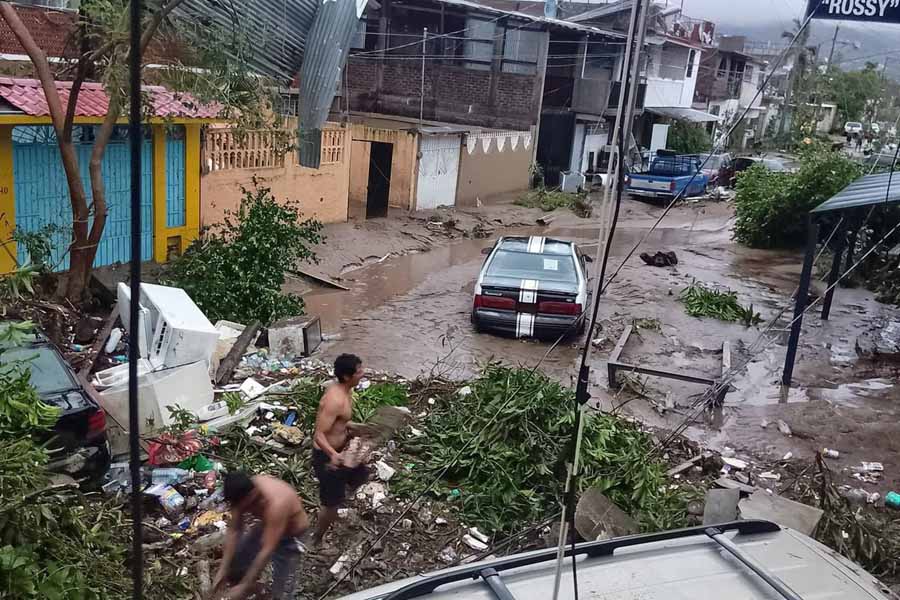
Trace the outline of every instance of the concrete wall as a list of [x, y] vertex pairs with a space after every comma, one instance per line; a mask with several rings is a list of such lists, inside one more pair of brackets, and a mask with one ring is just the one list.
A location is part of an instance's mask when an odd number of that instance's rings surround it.
[[201, 210], [201, 226], [207, 226], [220, 222], [225, 210], [236, 210], [242, 197], [241, 186], [252, 189], [254, 176], [264, 185], [271, 188], [274, 196], [280, 200], [299, 200], [303, 216], [314, 218], [326, 223], [342, 222], [347, 220], [350, 173], [350, 157], [349, 136], [345, 136], [345, 149], [341, 163], [323, 165], [319, 170], [302, 167], [297, 164], [295, 153], [289, 152], [285, 157], [285, 165], [280, 167], [231, 169], [211, 172], [202, 176], [200, 180]]
[[474, 206], [477, 199], [484, 200], [502, 194], [527, 190], [529, 182], [529, 170], [532, 154], [532, 147], [525, 148], [523, 139], [526, 132], [522, 132], [514, 151], [508, 136], [505, 140], [503, 150], [500, 151], [497, 139], [491, 139], [486, 153], [480, 139], [476, 140], [473, 151], [469, 153], [466, 143], [461, 147], [460, 167], [457, 191], [457, 206]]
[[349, 176], [349, 213], [352, 218], [364, 218], [369, 174], [369, 154], [372, 141], [392, 144], [393, 148], [389, 202], [389, 207], [405, 210], [412, 210], [414, 205], [418, 142], [416, 133], [405, 128], [411, 127], [408, 123], [394, 122], [389, 120], [360, 118], [360, 122], [351, 123], [351, 134]]

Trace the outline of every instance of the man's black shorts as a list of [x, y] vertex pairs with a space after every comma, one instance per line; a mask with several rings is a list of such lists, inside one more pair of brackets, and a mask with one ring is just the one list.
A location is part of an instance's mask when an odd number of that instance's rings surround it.
[[322, 505], [328, 507], [336, 507], [342, 504], [346, 498], [348, 491], [354, 491], [369, 479], [369, 470], [364, 464], [353, 468], [343, 467], [329, 468], [330, 459], [327, 453], [317, 448], [313, 448], [312, 455], [312, 464], [320, 486], [320, 500]]

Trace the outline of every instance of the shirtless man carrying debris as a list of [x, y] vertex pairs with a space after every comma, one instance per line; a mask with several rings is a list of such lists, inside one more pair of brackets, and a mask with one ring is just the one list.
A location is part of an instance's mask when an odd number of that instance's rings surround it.
[[369, 473], [365, 464], [347, 465], [342, 454], [353, 434], [352, 411], [353, 403], [352, 392], [363, 376], [362, 360], [353, 354], [342, 354], [334, 362], [334, 372], [337, 382], [330, 386], [320, 400], [315, 427], [312, 465], [319, 481], [321, 505], [312, 544], [318, 545], [331, 525], [336, 520], [338, 507], [343, 503], [348, 493], [352, 493], [368, 479]]
[[[260, 591], [259, 576], [271, 558], [273, 564], [272, 600], [293, 600], [296, 574], [302, 548], [298, 538], [308, 529], [308, 519], [301, 501], [296, 492], [290, 485], [278, 479], [267, 476], [250, 477], [242, 472], [228, 472], [224, 484], [224, 496], [231, 508], [231, 518], [223, 551], [223, 558], [208, 598], [217, 600], [223, 596], [229, 600], [241, 600]], [[243, 521], [246, 516], [256, 517], [260, 522], [245, 531]], [[227, 585], [233, 587], [225, 593]]]

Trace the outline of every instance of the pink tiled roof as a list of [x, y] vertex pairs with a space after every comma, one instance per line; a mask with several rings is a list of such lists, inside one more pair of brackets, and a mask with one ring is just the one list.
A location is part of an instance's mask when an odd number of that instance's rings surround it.
[[[153, 108], [153, 116], [164, 118], [217, 118], [222, 108], [216, 104], [205, 105], [198, 102], [190, 94], [173, 92], [161, 86], [143, 86], [143, 93], [149, 95]], [[44, 93], [39, 81], [34, 79], [17, 79], [0, 77], [0, 98], [30, 116], [49, 116], [49, 110]], [[79, 94], [76, 115], [80, 117], [101, 117], [106, 115], [109, 99], [101, 83], [85, 82]], [[63, 108], [67, 104], [72, 82], [57, 81], [56, 85]]]

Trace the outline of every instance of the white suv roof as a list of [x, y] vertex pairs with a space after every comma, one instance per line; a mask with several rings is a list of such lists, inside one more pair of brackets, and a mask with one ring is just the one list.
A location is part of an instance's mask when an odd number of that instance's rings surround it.
[[[862, 569], [809, 537], [766, 521], [753, 520], [653, 534], [640, 535], [582, 544], [577, 547], [577, 578], [580, 598], [613, 600], [885, 600], [884, 587]], [[420, 577], [415, 577], [345, 596], [343, 600], [407, 600], [415, 598], [430, 600], [547, 600], [552, 598], [555, 574], [555, 548], [457, 567]], [[573, 598], [571, 562], [567, 559], [563, 573], [560, 598]]]

